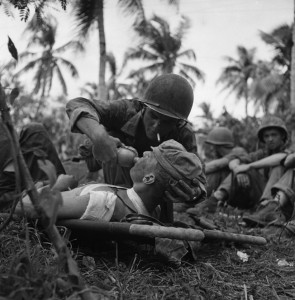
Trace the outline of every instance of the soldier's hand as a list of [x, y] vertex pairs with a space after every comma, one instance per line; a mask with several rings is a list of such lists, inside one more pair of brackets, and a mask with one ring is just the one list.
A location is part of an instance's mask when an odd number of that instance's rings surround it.
[[241, 164], [237, 166], [233, 169], [234, 173], [235, 174], [244, 173], [250, 170], [250, 164]]
[[78, 182], [73, 175], [61, 174], [57, 179], [57, 180], [54, 186], [54, 189], [61, 191], [66, 191], [70, 189], [76, 188], [78, 186]]
[[117, 148], [121, 146], [122, 142], [117, 138], [111, 136], [105, 131], [106, 132], [101, 132], [93, 141], [92, 139], [93, 145], [93, 146], [92, 150], [94, 158], [99, 161], [106, 162], [112, 161], [116, 162], [117, 160]]
[[239, 186], [243, 188], [246, 188], [250, 186], [250, 180], [248, 175], [243, 173], [240, 173], [236, 175], [236, 179]]
[[177, 182], [172, 182], [169, 187], [169, 191], [167, 190], [165, 191], [165, 195], [166, 201], [170, 201], [174, 203], [181, 202], [185, 202], [196, 201], [200, 196], [202, 192], [197, 179], [193, 179], [193, 181], [194, 187], [192, 188], [186, 183], [182, 180], [176, 181]]

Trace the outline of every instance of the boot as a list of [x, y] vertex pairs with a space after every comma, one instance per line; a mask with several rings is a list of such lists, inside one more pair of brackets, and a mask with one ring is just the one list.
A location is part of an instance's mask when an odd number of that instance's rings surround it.
[[248, 226], [258, 226], [263, 227], [270, 223], [272, 223], [276, 221], [282, 220], [282, 216], [280, 206], [278, 201], [276, 201], [270, 200], [266, 205], [262, 207], [254, 213], [248, 215], [244, 215], [243, 220]]
[[216, 211], [218, 204], [218, 199], [212, 195], [213, 196], [211, 196], [201, 203], [196, 205], [195, 207], [187, 209], [186, 212], [189, 214], [194, 215], [199, 217], [203, 215], [210, 214], [214, 214]]
[[284, 238], [286, 239], [295, 237], [295, 222], [293, 221], [289, 221], [291, 222], [284, 223], [279, 226], [272, 225], [266, 227], [261, 230], [261, 235], [265, 237], [266, 239], [271, 240]]

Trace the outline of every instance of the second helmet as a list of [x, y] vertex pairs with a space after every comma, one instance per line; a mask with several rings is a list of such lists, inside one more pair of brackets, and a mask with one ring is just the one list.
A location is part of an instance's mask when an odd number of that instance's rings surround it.
[[207, 137], [205, 141], [206, 143], [216, 145], [231, 147], [234, 147], [234, 141], [232, 133], [228, 128], [224, 127], [215, 127], [209, 132]]
[[257, 134], [258, 137], [261, 142], [265, 142], [263, 140], [263, 131], [266, 129], [276, 128], [280, 130], [284, 135], [284, 142], [286, 142], [288, 138], [288, 132], [284, 122], [283, 121], [283, 120], [278, 117], [271, 115], [267, 115], [262, 119], [261, 124], [258, 129]]

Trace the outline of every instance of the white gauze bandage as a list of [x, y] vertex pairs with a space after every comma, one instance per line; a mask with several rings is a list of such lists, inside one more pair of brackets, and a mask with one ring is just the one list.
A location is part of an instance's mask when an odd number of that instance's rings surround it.
[[[114, 193], [107, 191], [92, 191], [88, 189], [87, 193], [89, 194], [89, 201], [86, 209], [84, 213], [81, 217], [80, 219], [89, 220], [94, 220], [110, 221], [111, 218], [114, 212], [117, 197]], [[80, 195], [84, 194], [85, 196], [85, 191], [82, 191]]]

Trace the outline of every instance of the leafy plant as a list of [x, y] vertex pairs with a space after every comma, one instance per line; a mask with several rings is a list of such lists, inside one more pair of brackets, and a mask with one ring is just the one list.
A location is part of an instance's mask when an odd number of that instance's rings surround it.
[[0, 8], [3, 7], [4, 13], [8, 16], [12, 16], [14, 10], [17, 10], [19, 14], [20, 19], [25, 22], [27, 21], [32, 12], [33, 11], [37, 18], [40, 24], [43, 22], [45, 8], [48, 6], [52, 5], [52, 2], [56, 2], [59, 3], [63, 10], [66, 10], [67, 5], [68, 1], [66, 0], [12, 0], [8, 0], [3, 3], [4, 2], [0, 2]]
[[[2, 126], [10, 142], [14, 169], [15, 169], [16, 187], [15, 193], [12, 193], [0, 198], [0, 204], [4, 203], [7, 205], [10, 201], [11, 209], [8, 218], [2, 223], [0, 231], [4, 229], [10, 222], [16, 206], [19, 201], [22, 201], [22, 187], [24, 186], [40, 221], [51, 242], [52, 242], [58, 255], [60, 265], [63, 267], [71, 284], [76, 286], [81, 292], [82, 299], [92, 300], [95, 297], [86, 289], [85, 291], [86, 286], [79, 272], [78, 267], [75, 261], [72, 257], [66, 243], [55, 226], [55, 222], [57, 210], [62, 201], [61, 192], [55, 188], [56, 182], [56, 177], [55, 168], [51, 162], [47, 161], [39, 163], [40, 168], [45, 172], [50, 180], [50, 186], [44, 187], [39, 194], [34, 184], [21, 151], [17, 135], [14, 128], [6, 101], [7, 101], [6, 95], [0, 83], [0, 104], [1, 120]], [[25, 266], [24, 273], [31, 272], [28, 269], [30, 266], [28, 253], [24, 256]]]

